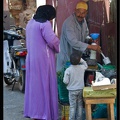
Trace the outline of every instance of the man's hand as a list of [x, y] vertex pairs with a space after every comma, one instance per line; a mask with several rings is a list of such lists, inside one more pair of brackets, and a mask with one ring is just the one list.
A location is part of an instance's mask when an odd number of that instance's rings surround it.
[[94, 50], [100, 53], [101, 53], [101, 47], [98, 45], [88, 45], [88, 47], [87, 48], [91, 50]]
[[88, 44], [92, 44], [92, 42], [95, 42], [91, 39], [89, 39]]
[[91, 38], [90, 40], [89, 38], [88, 44], [92, 44], [94, 41], [94, 43], [98, 44], [98, 40], [96, 40], [98, 39], [94, 40]]
[[94, 40], [94, 44], [95, 42], [98, 46], [98, 39]]

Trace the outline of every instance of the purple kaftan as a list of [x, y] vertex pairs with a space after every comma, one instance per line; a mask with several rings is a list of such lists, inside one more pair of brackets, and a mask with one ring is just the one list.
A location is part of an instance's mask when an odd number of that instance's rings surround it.
[[59, 40], [53, 31], [52, 28], [50, 21], [48, 21], [44, 23], [37, 22], [33, 19], [31, 19], [28, 23], [26, 27], [26, 44], [28, 53], [26, 59], [26, 77], [25, 90], [24, 109], [24, 116], [27, 117], [39, 119], [50, 120], [57, 120], [58, 118], [58, 98], [57, 85], [56, 68], [56, 64], [55, 53], [58, 53], [59, 51]]

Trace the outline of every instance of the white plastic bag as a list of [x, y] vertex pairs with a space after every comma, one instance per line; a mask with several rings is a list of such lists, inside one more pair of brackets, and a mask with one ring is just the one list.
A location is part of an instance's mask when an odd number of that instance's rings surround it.
[[110, 84], [110, 79], [105, 77], [106, 76], [103, 76], [100, 72], [96, 72], [96, 77], [95, 82], [92, 82], [93, 87], [94, 86], [105, 85], [110, 85], [111, 83]]

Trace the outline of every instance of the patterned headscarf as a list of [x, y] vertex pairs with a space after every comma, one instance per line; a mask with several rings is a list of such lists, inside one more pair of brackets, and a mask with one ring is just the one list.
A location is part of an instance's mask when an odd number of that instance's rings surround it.
[[42, 23], [48, 21], [46, 20], [51, 20], [55, 18], [56, 16], [56, 12], [55, 8], [51, 5], [41, 5], [43, 6], [39, 6], [37, 9], [35, 14], [33, 18], [34, 19], [37, 21]]

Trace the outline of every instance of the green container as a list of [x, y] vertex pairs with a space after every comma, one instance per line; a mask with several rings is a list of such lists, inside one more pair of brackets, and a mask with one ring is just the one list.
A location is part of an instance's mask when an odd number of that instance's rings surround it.
[[60, 76], [57, 77], [58, 81], [58, 92], [59, 102], [63, 104], [69, 104], [68, 89], [67, 91], [66, 84], [63, 83], [63, 77], [58, 77]]
[[99, 70], [103, 68], [106, 70], [115, 70], [117, 68], [113, 65], [102, 65], [98, 63], [98, 68]]
[[67, 91], [66, 86], [63, 82], [63, 84], [59, 84], [58, 86], [58, 90], [59, 98], [60, 102], [64, 104], [69, 104], [68, 89]]
[[112, 70], [117, 68], [113, 65], [103, 65], [103, 68], [107, 70]]
[[66, 84], [63, 83], [64, 71], [65, 73], [66, 67], [67, 69], [70, 65], [70, 63], [71, 62], [67, 61], [62, 70], [58, 72], [57, 73], [58, 87], [58, 92], [59, 96], [57, 97], [59, 97], [59, 101], [64, 104], [69, 104], [68, 89], [67, 91]]
[[102, 67], [102, 65], [98, 63], [98, 68], [104, 76], [109, 78], [112, 79], [113, 75], [115, 77], [117, 75], [116, 68], [115, 66], [110, 64], [108, 65], [103, 65]]

